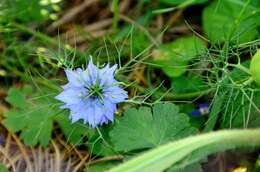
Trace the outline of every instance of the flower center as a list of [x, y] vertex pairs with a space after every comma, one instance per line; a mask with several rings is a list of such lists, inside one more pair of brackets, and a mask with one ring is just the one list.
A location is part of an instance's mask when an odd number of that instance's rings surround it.
[[95, 98], [102, 98], [102, 94], [103, 88], [100, 87], [98, 83], [96, 83], [96, 84], [92, 86], [89, 88], [88, 87], [89, 95], [90, 97]]

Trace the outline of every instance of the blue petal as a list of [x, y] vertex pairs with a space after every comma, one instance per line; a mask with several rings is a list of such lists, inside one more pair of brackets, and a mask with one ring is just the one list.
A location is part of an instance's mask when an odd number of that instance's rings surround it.
[[126, 91], [125, 91], [121, 88], [117, 86], [111, 86], [113, 87], [109, 87], [105, 89], [104, 89], [103, 93], [105, 97], [111, 101], [111, 102], [116, 103], [124, 102], [128, 97], [128, 95]]
[[107, 66], [102, 69], [100, 69], [100, 85], [101, 87], [106, 86], [110, 86], [116, 83], [117, 82], [114, 78], [114, 75], [117, 68], [117, 65], [115, 65], [110, 68], [108, 64]]
[[117, 108], [116, 109], [116, 104], [109, 101], [110, 100], [105, 100], [104, 103], [104, 114], [108, 120], [109, 119], [111, 121], [115, 120], [114, 119], [114, 114]]
[[91, 72], [90, 74], [89, 70], [84, 70], [81, 74], [81, 76], [80, 76], [82, 80], [82, 82], [83, 82], [85, 87], [91, 87], [89, 86], [93, 85], [91, 79]]
[[70, 70], [65, 70], [66, 75], [70, 84], [77, 87], [83, 86], [83, 84], [80, 79], [80, 77], [79, 77], [82, 71], [79, 67], [76, 71]]
[[193, 111], [190, 113], [191, 116], [196, 117], [200, 116], [202, 114], [197, 110]]
[[83, 93], [80, 93], [85, 91], [81, 91], [84, 89], [67, 89], [65, 90], [55, 97], [55, 99], [59, 100], [65, 103], [72, 104], [76, 104], [80, 101], [81, 101], [82, 98], [79, 96]]
[[100, 125], [104, 124], [108, 124], [109, 120], [106, 116], [102, 116], [101, 120], [100, 121]]
[[94, 109], [92, 106], [87, 109], [86, 110], [85, 119], [84, 117], [84, 122], [89, 124], [91, 127], [95, 128], [96, 126], [94, 118]]
[[86, 102], [88, 102], [84, 99], [79, 99], [81, 100], [76, 103], [78, 104], [66, 104], [65, 108], [66, 107], [69, 108], [72, 112], [77, 113], [79, 113], [84, 114], [88, 105]]
[[93, 63], [92, 59], [91, 57], [88, 65], [87, 70], [88, 71], [87, 74], [90, 80], [89, 81], [91, 85], [94, 85], [98, 80], [99, 74], [99, 70]]
[[102, 110], [98, 107], [96, 106], [98, 105], [93, 104], [93, 106], [89, 107], [87, 110], [87, 119], [86, 117], [87, 121], [85, 122], [88, 122], [90, 126], [94, 128], [97, 127], [98, 123], [99, 124], [103, 114]]
[[70, 119], [72, 123], [76, 122], [81, 119], [82, 119], [82, 115], [78, 113], [75, 113], [71, 112], [70, 117]]
[[100, 124], [100, 122], [102, 118], [104, 115], [104, 110], [101, 108], [103, 107], [98, 104], [95, 104], [94, 107], [94, 120], [96, 125]]
[[62, 86], [62, 87], [64, 90], [67, 89], [75, 87], [76, 86], [73, 86], [70, 82]]

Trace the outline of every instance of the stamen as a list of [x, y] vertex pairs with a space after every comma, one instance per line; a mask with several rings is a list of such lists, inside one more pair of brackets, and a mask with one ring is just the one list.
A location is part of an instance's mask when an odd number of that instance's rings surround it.
[[103, 88], [100, 87], [98, 83], [94, 84], [96, 85], [91, 86], [88, 88], [87, 88], [89, 92], [88, 98], [89, 97], [94, 98], [98, 98], [103, 99], [103, 94], [102, 96]]

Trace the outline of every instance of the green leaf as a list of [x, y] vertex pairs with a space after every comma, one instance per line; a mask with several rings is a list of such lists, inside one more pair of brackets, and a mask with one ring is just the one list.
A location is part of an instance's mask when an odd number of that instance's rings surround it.
[[[61, 111], [56, 105], [57, 101], [50, 97], [45, 96], [50, 94], [50, 91], [42, 87], [41, 94], [32, 93], [32, 87], [26, 86], [20, 89], [16, 88], [10, 88], [8, 93], [7, 100], [13, 107], [5, 113], [4, 125], [9, 129], [14, 132], [21, 132], [20, 136], [27, 145], [33, 146], [39, 143], [40, 145], [47, 146], [51, 138], [52, 131], [54, 122], [58, 123], [59, 126], [65, 137], [67, 142], [76, 145], [82, 145], [84, 142], [84, 140], [88, 133], [88, 127], [80, 122], [72, 123], [69, 119], [67, 111]], [[52, 91], [51, 95], [53, 95]]]
[[184, 4], [182, 5], [186, 4], [184, 5], [188, 4], [190, 5], [197, 4], [201, 4], [206, 2], [209, 0], [159, 0], [159, 2], [160, 2], [171, 5], [180, 5]]
[[4, 121], [4, 125], [9, 129], [14, 132], [21, 132], [20, 137], [24, 140], [25, 144], [33, 146], [39, 143], [39, 144], [43, 146], [47, 146], [51, 138], [52, 131], [54, 122], [58, 123], [58, 124], [62, 131], [68, 142], [75, 145], [80, 145], [84, 143], [84, 137], [87, 136], [88, 129], [85, 125], [80, 122], [72, 123], [71, 122], [68, 117], [67, 111], [61, 111], [57, 106], [53, 106], [58, 102], [52, 98], [46, 97], [46, 95], [50, 94], [48, 90], [43, 89], [41, 94], [32, 94], [32, 87], [26, 86], [20, 89], [16, 88], [10, 88], [6, 100], [11, 104], [13, 108], [4, 113], [5, 118]]
[[119, 164], [119, 162], [117, 161], [107, 161], [109, 162], [104, 162], [96, 163], [92, 165], [88, 166], [85, 167], [84, 172], [101, 172], [106, 171]]
[[17, 88], [13, 87], [8, 90], [8, 95], [5, 100], [9, 103], [13, 105], [14, 107], [21, 108], [26, 108], [26, 103], [25, 96], [24, 92], [21, 91]]
[[87, 126], [80, 122], [71, 123], [71, 122], [68, 117], [68, 115], [62, 114], [55, 116], [55, 120], [59, 125], [62, 131], [66, 138], [67, 142], [68, 142], [75, 145], [80, 145], [83, 143], [84, 139], [88, 132], [87, 130], [88, 130]]
[[190, 76], [183, 76], [171, 78], [171, 83], [173, 92], [178, 93], [186, 93], [199, 91], [206, 88], [205, 87], [203, 81], [199, 76], [194, 75]]
[[251, 41], [256, 37], [257, 33], [257, 28], [260, 24], [260, 20], [258, 11], [260, 6], [255, 5], [253, 0], [251, 4], [246, 5], [247, 0], [236, 0], [238, 1], [230, 0], [222, 0], [220, 1], [215, 1], [205, 8], [203, 12], [203, 28], [209, 39], [214, 43], [223, 42], [227, 40], [228, 41], [241, 43]]
[[21, 132], [20, 136], [26, 144], [31, 146], [35, 145], [39, 143], [40, 145], [47, 146], [51, 138], [51, 134], [53, 125], [53, 116], [57, 113], [52, 107], [52, 103], [49, 99], [45, 98], [38, 95], [39, 98], [31, 99], [28, 98], [32, 98], [32, 87], [26, 86], [20, 89], [12, 87], [8, 92], [8, 95], [6, 99], [12, 106], [13, 108], [6, 112], [5, 113], [4, 125], [9, 129], [14, 132], [22, 131]]
[[[260, 146], [260, 129], [256, 129], [254, 130], [226, 130], [204, 134], [199, 135], [186, 138], [163, 145], [151, 150], [116, 167], [108, 171], [113, 172], [140, 172], [138, 171], [146, 172], [155, 171], [159, 172], [164, 170], [175, 164], [180, 165], [179, 162], [186, 158], [190, 156], [195, 152], [201, 150], [206, 150], [204, 149], [211, 150], [204, 153], [205, 158], [209, 154], [218, 150], [220, 146], [223, 146], [225, 150], [231, 149], [236, 147], [249, 146]], [[199, 160], [197, 157], [197, 161]]]
[[20, 110], [11, 109], [7, 111], [4, 114], [5, 118], [4, 121], [4, 125], [9, 129], [14, 132], [19, 132], [17, 131], [24, 129], [22, 128], [26, 127], [26, 120], [27, 120], [24, 116], [23, 114], [27, 114], [25, 113], [27, 112]]
[[187, 136], [195, 133], [198, 131], [194, 128], [189, 125], [189, 119], [186, 114], [179, 113], [179, 107], [173, 104], [156, 104], [152, 109], [147, 107], [140, 107], [139, 109], [131, 108], [126, 111], [124, 115], [120, 120], [114, 127], [110, 134], [111, 140], [116, 150], [125, 152], [138, 149], [151, 148], [168, 142], [172, 140], [176, 140]]
[[184, 167], [188, 167], [192, 165], [193, 164], [197, 164], [197, 163], [202, 161], [202, 162], [207, 160], [207, 155], [208, 155], [219, 152], [223, 152], [224, 150], [228, 150], [236, 148], [236, 146], [235, 145], [223, 144], [213, 144], [205, 146], [204, 147], [193, 151], [189, 156], [187, 156], [183, 159], [175, 163], [171, 168], [173, 170], [180, 170], [184, 168], [185, 169]]
[[[53, 125], [52, 120], [51, 120], [47, 118], [42, 121], [36, 121], [36, 123], [34, 124], [28, 124], [28, 127], [23, 130], [20, 136], [23, 140], [24, 140], [25, 144], [30, 145], [36, 145], [39, 141], [40, 145], [47, 146], [51, 137], [52, 127]], [[40, 114], [39, 114], [37, 115], [42, 115]]]
[[188, 63], [194, 58], [198, 55], [204, 52], [205, 48], [205, 45], [203, 41], [198, 38], [194, 36], [190, 36], [192, 37], [188, 37], [180, 38], [170, 43], [165, 44], [161, 45], [158, 49], [153, 52], [153, 62], [157, 65], [162, 68], [166, 75], [170, 77], [177, 77], [181, 75], [186, 71]]
[[190, 165], [189, 165], [185, 167], [177, 169], [177, 170], [173, 168], [168, 168], [170, 169], [165, 170], [165, 172], [203, 172], [201, 165], [199, 163], [195, 163]]

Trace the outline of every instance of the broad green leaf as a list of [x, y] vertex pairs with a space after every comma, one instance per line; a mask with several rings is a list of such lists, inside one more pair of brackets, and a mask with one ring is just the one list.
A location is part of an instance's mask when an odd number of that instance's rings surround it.
[[8, 95], [5, 100], [9, 103], [11, 104], [15, 107], [21, 108], [25, 108], [26, 106], [25, 94], [17, 88], [13, 87], [8, 90]]
[[199, 76], [193, 75], [191, 76], [183, 76], [171, 78], [171, 84], [173, 89], [171, 90], [175, 93], [186, 93], [199, 91], [206, 88], [205, 87], [203, 81]]
[[181, 112], [184, 113], [188, 114], [195, 110], [196, 109], [196, 105], [193, 103], [189, 103], [191, 104], [179, 104], [178, 106]]
[[[24, 141], [26, 145], [36, 145], [39, 141], [40, 145], [47, 146], [51, 137], [52, 130], [53, 124], [52, 120], [47, 118], [42, 121], [35, 121], [35, 124], [28, 124], [28, 127], [23, 130], [20, 136]], [[38, 113], [37, 115], [41, 115], [43, 114]], [[33, 114], [35, 115], [37, 114]]]
[[257, 28], [260, 24], [259, 11], [260, 7], [253, 4], [254, 0], [248, 5], [246, 0], [222, 0], [220, 1], [215, 1], [205, 8], [203, 12], [203, 28], [209, 39], [213, 43], [217, 43], [227, 41], [236, 42], [240, 43], [247, 42], [252, 40], [256, 37], [257, 33]]
[[107, 161], [109, 162], [104, 162], [96, 163], [92, 165], [86, 166], [84, 170], [84, 172], [102, 172], [106, 171], [119, 164], [119, 161]]
[[204, 147], [193, 151], [192, 153], [181, 160], [175, 163], [170, 169], [174, 170], [178, 170], [185, 169], [184, 167], [188, 167], [192, 165], [193, 164], [197, 164], [197, 163], [202, 161], [202, 162], [207, 160], [207, 155], [208, 155], [219, 152], [224, 152], [222, 151], [233, 149], [237, 147], [235, 145], [223, 144], [212, 144], [210, 145], [204, 146]]
[[9, 129], [14, 132], [21, 132], [20, 136], [27, 145], [33, 146], [39, 143], [40, 145], [47, 146], [51, 138], [52, 131], [54, 122], [58, 123], [58, 124], [67, 140], [67, 142], [71, 143], [75, 145], [79, 145], [83, 144], [84, 138], [87, 134], [87, 127], [83, 124], [79, 122], [71, 123], [68, 117], [67, 111], [62, 111], [56, 106], [57, 101], [51, 98], [45, 96], [49, 94], [49, 90], [45, 90], [43, 89], [41, 94], [32, 93], [32, 87], [26, 86], [20, 89], [12, 87], [8, 92], [8, 95], [6, 99], [12, 106], [11, 109], [4, 113], [5, 118], [4, 121], [4, 125]]
[[198, 55], [202, 54], [203, 53], [205, 49], [205, 45], [203, 41], [198, 38], [194, 36], [190, 36], [192, 37], [188, 37], [180, 38], [170, 43], [164, 44], [161, 45], [158, 49], [154, 50], [153, 55], [153, 61], [157, 66], [162, 68], [166, 75], [170, 77], [177, 77], [183, 74], [187, 70], [187, 66], [190, 61]]
[[113, 172], [140, 172], [138, 171], [146, 172], [155, 171], [159, 172], [164, 170], [168, 168], [173, 165], [173, 166], [194, 153], [195, 151], [202, 150], [206, 147], [208, 150], [212, 145], [211, 151], [205, 152], [204, 157], [215, 151], [216, 146], [224, 145], [224, 151], [235, 147], [250, 146], [260, 146], [260, 129], [256, 129], [254, 130], [226, 130], [204, 134], [194, 136], [185, 138], [180, 140], [171, 142], [153, 149], [116, 167], [108, 171]]
[[117, 151], [123, 151], [125, 152], [133, 150], [156, 147], [161, 144], [167, 143], [172, 140], [176, 140], [196, 133], [198, 131], [194, 128], [189, 125], [189, 119], [186, 114], [179, 113], [179, 107], [173, 104], [156, 104], [152, 109], [147, 107], [140, 107], [139, 109], [131, 108], [126, 111], [124, 115], [120, 120], [114, 127], [110, 133], [111, 141]]
[[27, 114], [25, 113], [27, 112], [20, 110], [11, 109], [7, 111], [4, 114], [5, 118], [4, 121], [4, 125], [9, 129], [14, 132], [16, 132], [23, 129], [25, 126], [26, 128], [26, 120], [27, 120], [23, 114]]
[[32, 88], [28, 86], [29, 87], [25, 87], [18, 89], [13, 87], [8, 91], [8, 95], [6, 99], [14, 108], [9, 110], [4, 114], [5, 118], [4, 121], [4, 125], [9, 129], [15, 132], [21, 131], [20, 137], [22, 138], [27, 145], [35, 145], [39, 143], [44, 146], [46, 146], [51, 138], [51, 135], [53, 123], [52, 117], [56, 114], [51, 107], [51, 102], [46, 101], [46, 99], [42, 100], [39, 98], [32, 101], [28, 101], [25, 97], [32, 98]]
[[170, 168], [164, 171], [167, 172], [203, 172], [201, 165], [199, 163], [195, 163], [187, 166], [185, 166], [183, 167], [176, 170], [177, 169]]

